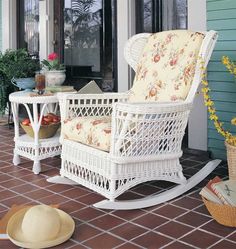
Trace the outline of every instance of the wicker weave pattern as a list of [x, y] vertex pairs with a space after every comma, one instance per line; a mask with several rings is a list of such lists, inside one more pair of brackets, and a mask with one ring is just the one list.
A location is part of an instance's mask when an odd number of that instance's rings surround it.
[[181, 154], [181, 145], [190, 110], [191, 105], [181, 103], [174, 106], [166, 104], [156, 105], [152, 104], [140, 105], [133, 105], [121, 103], [116, 103], [114, 107], [112, 125], [112, 135], [114, 140], [111, 152], [115, 157], [122, 157], [119, 159], [123, 161], [127, 157], [144, 157], [148, 160], [150, 156], [154, 159], [153, 157], [159, 158], [158, 157], [170, 154], [174, 154], [178, 155]]
[[236, 227], [236, 207], [234, 207], [227, 205], [216, 204], [216, 203], [206, 200], [208, 199], [203, 198], [203, 200], [209, 212], [216, 221], [221, 224], [227, 226], [232, 227]]
[[[56, 93], [53, 95], [31, 96], [32, 93], [23, 91], [20, 91], [9, 94], [9, 100], [11, 101], [11, 105], [13, 114], [15, 135], [14, 139], [15, 143], [13, 162], [14, 165], [20, 165], [20, 156], [28, 158], [34, 161], [33, 167], [33, 171], [35, 174], [39, 174], [41, 170], [40, 160], [60, 154], [61, 148], [59, 141], [59, 134], [55, 134], [58, 125], [51, 125], [46, 128], [41, 126], [43, 115], [50, 112], [56, 113], [58, 108], [58, 101]], [[19, 106], [20, 104], [24, 106], [28, 115], [31, 125], [31, 127], [24, 127], [28, 135], [31, 134], [32, 138], [26, 135], [20, 135], [19, 128], [20, 124], [19, 115]], [[31, 111], [30, 106], [33, 106]], [[50, 136], [55, 135], [52, 137]]]
[[[108, 153], [92, 148], [82, 144], [67, 140], [64, 140], [62, 144], [66, 145], [62, 147], [62, 162], [61, 175], [69, 178], [80, 183], [81, 184], [99, 193], [112, 200], [130, 188], [142, 182], [154, 180], [164, 180], [179, 183], [184, 183], [185, 179], [182, 174], [182, 168], [177, 157], [172, 159], [156, 161], [157, 160], [151, 160], [147, 162], [140, 159], [136, 162], [137, 158], [133, 158], [133, 162], [123, 163], [116, 163], [114, 158], [111, 157]], [[113, 173], [115, 168], [115, 174]]]
[[228, 144], [226, 141], [225, 144], [227, 151], [227, 159], [228, 165], [229, 179], [234, 180], [236, 180], [236, 147]]
[[[38, 149], [38, 156], [39, 160], [46, 159], [44, 158], [52, 157], [58, 155], [60, 155], [61, 151], [61, 146], [58, 145], [58, 141], [49, 139], [48, 140], [44, 139], [46, 140], [41, 140], [41, 145]], [[14, 152], [19, 155], [24, 156], [32, 160], [34, 160], [37, 148], [28, 143], [30, 142], [28, 141], [22, 141], [25, 139], [23, 138], [22, 140], [18, 142], [17, 140], [15, 150]]]
[[115, 102], [123, 102], [127, 101], [128, 97], [128, 93], [120, 94], [115, 94], [113, 93], [107, 94], [103, 93], [105, 94], [58, 94], [58, 97], [60, 101], [60, 105], [62, 121], [68, 118], [73, 118], [83, 116], [110, 116], [112, 112], [112, 107]]
[[[111, 152], [105, 152], [77, 142], [66, 140], [62, 134], [60, 140], [62, 144], [62, 163], [60, 172], [61, 176], [66, 177], [101, 194], [112, 201], [121, 194], [132, 187], [140, 183], [153, 180], [164, 180], [180, 184], [186, 183], [186, 179], [183, 175], [181, 166], [179, 160], [182, 154], [181, 145], [192, 103], [199, 84], [201, 80], [200, 67], [200, 62], [198, 61], [196, 66], [196, 70], [194, 80], [187, 98], [184, 102], [166, 103], [126, 103], [130, 92], [123, 94], [88, 94], [84, 95], [80, 94], [59, 94], [59, 100], [62, 120], [82, 116], [95, 116], [112, 115]], [[136, 70], [137, 62], [147, 39], [151, 34], [138, 34], [131, 38], [127, 43], [125, 50], [125, 56], [129, 64]], [[200, 52], [207, 64], [214, 46], [216, 37], [216, 33], [212, 31], [207, 33], [203, 42]]]

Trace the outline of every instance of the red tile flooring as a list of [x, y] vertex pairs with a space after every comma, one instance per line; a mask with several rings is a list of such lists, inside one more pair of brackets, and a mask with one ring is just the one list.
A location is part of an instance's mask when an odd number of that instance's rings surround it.
[[[224, 162], [206, 179], [196, 187], [183, 196], [166, 203], [145, 209], [128, 211], [100, 210], [93, 207], [92, 204], [105, 198], [81, 186], [72, 186], [52, 184], [47, 182], [46, 178], [59, 173], [60, 161], [58, 157], [42, 161], [42, 166], [43, 172], [39, 175], [34, 175], [31, 170], [32, 162], [25, 159], [22, 160], [22, 164], [16, 167], [12, 165], [13, 149], [13, 129], [9, 130], [7, 126], [0, 126], [0, 218], [4, 215], [13, 204], [60, 204], [60, 208], [68, 213], [74, 218], [76, 225], [76, 230], [70, 240], [54, 248], [71, 249], [87, 248], [108, 249], [112, 248], [121, 249], [150, 248], [182, 249], [189, 248], [228, 248], [236, 248], [236, 229], [220, 225], [213, 220], [206, 209], [198, 193], [200, 188], [211, 178], [218, 174], [223, 177], [227, 177], [227, 166]], [[137, 186], [120, 197], [124, 199], [131, 196], [141, 197], [149, 193], [153, 193], [164, 188], [170, 187], [171, 183], [161, 182], [148, 182], [148, 183]], [[187, 155], [186, 153], [181, 159], [184, 169], [184, 173], [187, 177], [196, 172], [207, 162], [208, 158], [201, 156]], [[9, 241], [0, 241], [0, 249], [17, 248]]]

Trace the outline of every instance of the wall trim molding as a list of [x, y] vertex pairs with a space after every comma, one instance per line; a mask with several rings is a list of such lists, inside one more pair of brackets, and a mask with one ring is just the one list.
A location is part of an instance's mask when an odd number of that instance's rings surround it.
[[40, 44], [39, 51], [39, 56], [40, 60], [46, 59], [49, 53], [50, 54], [54, 49], [53, 43], [54, 35], [54, 28], [53, 30], [54, 18], [53, 19], [54, 14], [53, 11], [54, 1], [50, 0], [46, 0], [48, 1], [39, 1], [39, 8], [40, 18], [39, 25], [40, 29], [39, 44]]
[[124, 57], [124, 47], [126, 42], [131, 36], [135, 34], [135, 1], [131, 0], [125, 0], [127, 1], [121, 0], [123, 1], [119, 0], [118, 2], [117, 0], [117, 13], [119, 13], [117, 16], [117, 62], [118, 88], [118, 92], [124, 92], [128, 90], [131, 86], [132, 82], [132, 71], [130, 67], [128, 65]]
[[3, 52], [8, 49], [16, 49], [17, 47], [17, 32], [16, 7], [16, 0], [9, 0], [5, 1], [6, 0], [2, 1], [2, 11], [1, 16], [2, 14], [2, 32], [3, 36], [2, 43], [2, 50]]
[[[204, 104], [202, 94], [200, 94], [195, 97], [193, 108], [190, 115], [188, 126], [188, 147], [191, 149], [195, 149], [205, 151], [207, 151], [208, 146], [207, 139], [207, 109]], [[193, 30], [206, 31], [206, 0], [188, 0], [188, 29]]]

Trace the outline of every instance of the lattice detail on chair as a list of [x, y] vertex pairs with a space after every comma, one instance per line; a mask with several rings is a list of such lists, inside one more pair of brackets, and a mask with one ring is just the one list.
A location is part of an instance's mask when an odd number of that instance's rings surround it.
[[[127, 190], [136, 185], [145, 181], [149, 181], [158, 179], [163, 180], [171, 181], [175, 183], [180, 183], [186, 181], [182, 174], [181, 166], [176, 168], [176, 172], [170, 167], [167, 171], [160, 167], [156, 167], [152, 169], [146, 165], [134, 165], [137, 169], [136, 173], [133, 169], [133, 177], [131, 176], [132, 174], [117, 174], [116, 178], [112, 178], [115, 186], [114, 189], [111, 188], [112, 184], [111, 176], [105, 177], [97, 172], [88, 169], [80, 166], [67, 160], [63, 160], [62, 165], [61, 171], [61, 175], [68, 177], [73, 180], [79, 180], [83, 185], [100, 193], [106, 197], [110, 199], [115, 198], [123, 193]], [[121, 167], [125, 171], [129, 170], [127, 165], [117, 165], [117, 167]], [[174, 164], [169, 165], [174, 168]]]
[[91, 99], [85, 98], [87, 99], [72, 99], [68, 100], [67, 104], [68, 108], [68, 112], [67, 117], [73, 118], [81, 116], [111, 116], [112, 112], [112, 105], [117, 102], [121, 102], [126, 101], [127, 97], [128, 96], [124, 96], [120, 98], [104, 98], [94, 99], [91, 95]]
[[[145, 162], [140, 162], [124, 164], [114, 163], [107, 153], [100, 151], [95, 152], [95, 149], [87, 150], [86, 146], [82, 144], [67, 140], [63, 140], [64, 145], [62, 149], [62, 160], [61, 175], [69, 178], [75, 181], [79, 181], [83, 185], [101, 194], [110, 199], [115, 198], [130, 188], [144, 181], [158, 180], [165, 180], [177, 183], [182, 183], [186, 181], [182, 173], [182, 168], [179, 163], [179, 159], [177, 158], [169, 160], [165, 160]], [[108, 157], [104, 156], [102, 161], [100, 154], [96, 153], [100, 153]], [[112, 170], [113, 166], [116, 170], [114, 175]]]
[[176, 112], [177, 111], [172, 111], [156, 114], [129, 113], [129, 115], [125, 112], [118, 108], [115, 113], [115, 124], [113, 124], [115, 132], [114, 136], [115, 144], [114, 151], [113, 151], [116, 156], [140, 156], [159, 155], [163, 155], [169, 153], [181, 153], [181, 145], [187, 122], [190, 109], [185, 110]]
[[108, 194], [110, 191], [110, 180], [107, 178], [93, 171], [80, 166], [71, 162], [67, 160], [64, 160], [63, 163], [63, 167], [61, 170], [62, 174], [68, 176], [68, 175], [74, 178], [75, 179], [79, 179], [82, 181], [86, 182], [88, 187], [89, 186], [97, 189], [101, 189], [101, 191], [106, 191]]

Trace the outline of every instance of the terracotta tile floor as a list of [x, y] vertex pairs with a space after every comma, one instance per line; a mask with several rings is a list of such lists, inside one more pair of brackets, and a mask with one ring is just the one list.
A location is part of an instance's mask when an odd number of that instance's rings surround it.
[[[104, 198], [87, 189], [80, 186], [55, 185], [47, 182], [45, 178], [59, 173], [60, 163], [60, 157], [44, 160], [42, 163], [43, 172], [39, 175], [34, 175], [31, 170], [32, 162], [23, 158], [22, 163], [18, 167], [12, 166], [13, 140], [13, 129], [9, 130], [7, 126], [0, 126], [0, 218], [4, 215], [13, 204], [60, 204], [60, 208], [70, 214], [74, 219], [76, 223], [76, 229], [71, 239], [65, 243], [54, 248], [72, 249], [87, 248], [110, 249], [110, 248], [123, 249], [146, 248], [166, 248], [170, 249], [201, 248], [236, 248], [236, 230], [232, 228], [221, 226], [213, 220], [204, 206], [198, 193], [200, 188], [211, 178], [218, 174], [224, 177], [227, 177], [227, 165], [223, 163], [206, 179], [196, 187], [183, 196], [169, 202], [146, 209], [127, 211], [113, 211], [99, 210], [90, 205]], [[135, 198], [143, 196], [171, 186], [171, 183], [161, 182], [148, 182], [148, 183], [137, 186], [127, 193], [123, 194], [121, 198], [125, 199], [131, 196]], [[184, 172], [187, 177], [195, 173], [207, 162], [208, 158], [201, 156], [197, 156], [185, 154], [181, 160], [184, 167]], [[0, 249], [17, 248], [10, 241], [0, 241]]]

